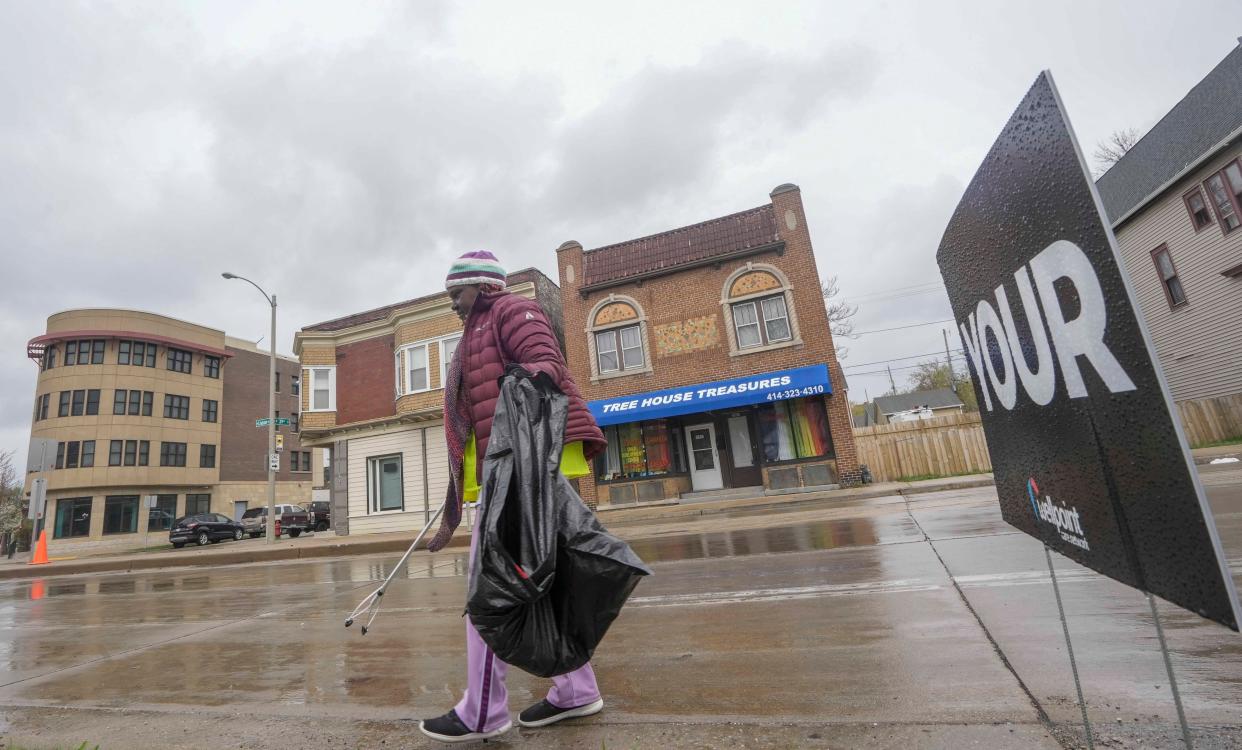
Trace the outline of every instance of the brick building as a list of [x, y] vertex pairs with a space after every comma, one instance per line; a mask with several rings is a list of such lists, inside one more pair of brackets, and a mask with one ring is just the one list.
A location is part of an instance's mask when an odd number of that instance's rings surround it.
[[[47, 480], [46, 524], [53, 553], [101, 547], [131, 548], [166, 543], [172, 520], [191, 513], [214, 512], [236, 518], [248, 507], [266, 503], [266, 430], [254, 428], [254, 419], [267, 416], [268, 357], [249, 343], [226, 337], [222, 331], [147, 312], [106, 309], [77, 309], [50, 315], [45, 332], [29, 341], [26, 353], [39, 366], [31, 437], [56, 441], [54, 467], [43, 475]], [[308, 502], [323, 460], [300, 446], [293, 424], [288, 430], [276, 491], [283, 502]], [[277, 358], [285, 389], [296, 388], [297, 361]], [[296, 397], [285, 397], [287, 415], [296, 422]], [[36, 475], [27, 476], [27, 491]]]
[[[442, 292], [304, 327], [295, 337], [294, 352], [300, 356], [302, 371], [302, 438], [305, 444], [329, 449], [331, 457], [330, 492], [333, 522], [338, 535], [419, 530], [445, 499], [448, 482], [448, 458], [443, 433], [443, 383], [448, 364], [460, 338], [462, 324], [452, 311], [448, 293]], [[538, 300], [560, 335], [560, 296], [556, 285], [539, 271], [530, 269], [510, 274], [508, 284], [510, 292]]]
[[[223, 399], [228, 408], [221, 413], [221, 438], [219, 475], [214, 505], [227, 515], [237, 519], [247, 508], [266, 506], [268, 493], [266, 456], [268, 433], [266, 427], [255, 427], [256, 419], [267, 418], [270, 353], [259, 350], [253, 343], [228, 337], [225, 342], [228, 362], [223, 381]], [[278, 355], [276, 365], [275, 400], [276, 418], [289, 418], [290, 425], [275, 427], [282, 444], [276, 489], [276, 503], [281, 504], [306, 504], [312, 499], [312, 489], [324, 484], [323, 451], [302, 444], [300, 418], [301, 365], [295, 358]]]
[[859, 481], [845, 382], [837, 360], [799, 189], [786, 183], [771, 191], [770, 204], [659, 234], [587, 251], [571, 240], [557, 249], [568, 363], [609, 441], [609, 450], [596, 460], [595, 476], [580, 482], [584, 500], [614, 505], [746, 487], [778, 492]]

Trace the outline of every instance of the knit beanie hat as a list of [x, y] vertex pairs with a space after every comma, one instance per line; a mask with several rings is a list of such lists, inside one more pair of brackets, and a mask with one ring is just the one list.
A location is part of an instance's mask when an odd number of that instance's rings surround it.
[[476, 284], [497, 286], [504, 290], [506, 286], [507, 274], [493, 254], [487, 251], [475, 251], [466, 253], [453, 262], [446, 280], [446, 290], [457, 286], [476, 285]]

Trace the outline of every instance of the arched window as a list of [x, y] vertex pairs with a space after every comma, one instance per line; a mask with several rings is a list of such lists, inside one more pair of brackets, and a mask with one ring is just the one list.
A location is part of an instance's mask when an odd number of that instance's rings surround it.
[[800, 344], [801, 340], [789, 282], [783, 273], [776, 267], [764, 264], [748, 263], [730, 275], [724, 286], [721, 304], [729, 335], [730, 349], [733, 354], [742, 354]]
[[592, 376], [595, 380], [651, 371], [646, 318], [640, 305], [631, 298], [618, 295], [610, 295], [593, 308], [588, 318], [588, 346], [591, 356]]

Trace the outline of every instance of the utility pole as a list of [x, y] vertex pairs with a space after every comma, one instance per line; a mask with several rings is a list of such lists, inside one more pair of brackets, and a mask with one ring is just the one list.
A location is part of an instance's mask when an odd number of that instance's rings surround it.
[[275, 388], [276, 366], [276, 325], [277, 299], [275, 294], [270, 295], [257, 284], [249, 279], [226, 272], [221, 275], [226, 279], [239, 279], [251, 284], [261, 293], [270, 305], [271, 310], [270, 327], [270, 357], [268, 399], [268, 452], [266, 457], [268, 465], [268, 498], [265, 528], [266, 544], [271, 545], [275, 543], [275, 514], [276, 478], [278, 469], [275, 434]]
[[947, 333], [947, 329], [942, 329], [945, 347], [946, 357], [946, 364], [948, 371], [950, 387], [956, 394], [956, 382], [950, 351]]
[[893, 378], [891, 364], [887, 366], [888, 375], [890, 380], [891, 392], [894, 396], [897, 393], [894, 379]]

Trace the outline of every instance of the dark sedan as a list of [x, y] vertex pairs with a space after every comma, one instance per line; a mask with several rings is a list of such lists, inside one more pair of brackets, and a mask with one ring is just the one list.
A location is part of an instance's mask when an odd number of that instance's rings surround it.
[[244, 534], [241, 526], [224, 515], [213, 513], [204, 513], [184, 517], [175, 521], [168, 539], [174, 547], [181, 548], [191, 541], [200, 546], [226, 539], [241, 540]]

